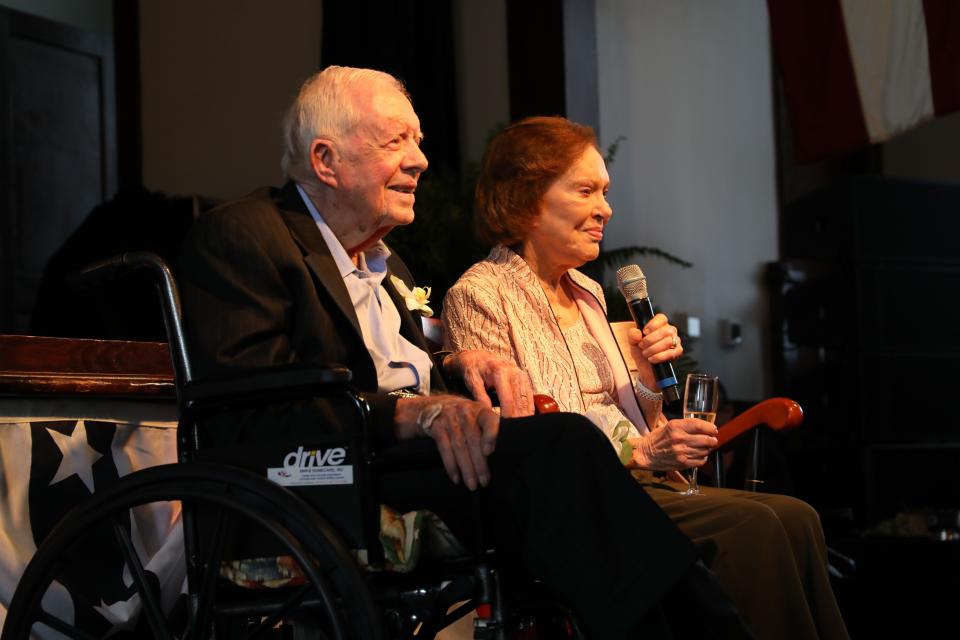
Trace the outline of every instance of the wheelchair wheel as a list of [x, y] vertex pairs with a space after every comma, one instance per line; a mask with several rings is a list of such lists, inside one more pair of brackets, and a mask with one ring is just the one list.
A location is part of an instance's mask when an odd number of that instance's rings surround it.
[[[109, 637], [200, 638], [306, 637], [343, 640], [383, 638], [380, 615], [356, 562], [327, 521], [299, 497], [251, 472], [220, 465], [193, 463], [158, 466], [127, 476], [69, 512], [47, 536], [26, 568], [10, 604], [1, 640], [57, 637], [82, 638]], [[245, 557], [252, 540], [267, 541], [268, 556], [286, 558], [296, 577], [293, 587], [255, 588], [227, 579], [223, 568], [228, 560]], [[153, 562], [161, 553], [149, 557], [146, 547], [158, 548], [144, 541], [144, 518], [177, 513], [181, 504], [189, 515], [186, 553], [182, 544], [172, 553], [176, 575], [157, 576]], [[120, 606], [111, 606], [97, 590], [96, 581], [110, 554], [116, 555], [129, 591]], [[193, 579], [186, 590], [187, 559], [194, 558]], [[66, 601], [67, 616], [50, 604]]]

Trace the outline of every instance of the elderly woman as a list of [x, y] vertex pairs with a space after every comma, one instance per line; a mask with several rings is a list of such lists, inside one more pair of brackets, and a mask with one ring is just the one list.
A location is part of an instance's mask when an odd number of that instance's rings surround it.
[[665, 420], [650, 364], [675, 359], [683, 352], [676, 330], [661, 313], [640, 331], [632, 328], [629, 338], [640, 354], [639, 381], [635, 388], [606, 318], [602, 287], [576, 269], [598, 256], [604, 229], [613, 214], [606, 198], [610, 180], [592, 130], [559, 117], [536, 117], [513, 124], [492, 140], [486, 152], [476, 192], [476, 227], [481, 238], [493, 246], [486, 259], [470, 268], [447, 294], [443, 309], [446, 349], [484, 349], [501, 355], [528, 372], [535, 392], [551, 395], [563, 410], [587, 414], [607, 434], [627, 466], [635, 470], [648, 493], [695, 543], [701, 554], [730, 593], [749, 627], [758, 638], [847, 638], [846, 630], [829, 584], [825, 542], [817, 513], [805, 503], [787, 496], [708, 488], [699, 496], [681, 496], [678, 485], [653, 474], [703, 465], [716, 441], [716, 426], [696, 419]]

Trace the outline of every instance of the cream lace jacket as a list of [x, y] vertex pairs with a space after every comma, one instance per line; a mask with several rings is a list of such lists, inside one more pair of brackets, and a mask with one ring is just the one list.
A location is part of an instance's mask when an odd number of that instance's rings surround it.
[[[496, 245], [484, 260], [472, 266], [448, 292], [443, 304], [444, 348], [454, 351], [469, 349], [487, 350], [515, 363], [529, 375], [535, 393], [551, 395], [562, 410], [584, 414], [584, 405], [574, 362], [552, 310], [536, 276], [522, 258], [507, 247]], [[638, 384], [636, 389], [606, 317], [606, 306], [601, 286], [577, 270], [570, 270], [567, 274], [574, 285], [572, 289], [586, 326], [609, 361], [613, 373], [619, 407], [641, 435], [649, 432], [647, 424], [655, 424], [661, 408], [661, 396]]]

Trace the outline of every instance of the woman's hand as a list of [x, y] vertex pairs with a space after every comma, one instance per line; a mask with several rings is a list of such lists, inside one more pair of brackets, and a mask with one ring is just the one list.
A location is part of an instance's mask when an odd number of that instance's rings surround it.
[[642, 333], [639, 329], [631, 328], [628, 332], [628, 338], [640, 351], [644, 359], [652, 365], [664, 362], [676, 360], [683, 352], [683, 347], [676, 327], [670, 324], [667, 317], [661, 313], [657, 313], [643, 328]]
[[652, 365], [677, 359], [683, 352], [683, 347], [678, 335], [678, 329], [670, 324], [666, 316], [658, 313], [641, 331], [635, 327], [629, 327], [626, 332], [626, 337], [632, 350], [628, 358], [624, 353], [629, 368], [635, 368], [643, 385], [649, 389], [654, 391], [658, 389]]
[[711, 423], [693, 418], [670, 420], [647, 434], [629, 441], [634, 447], [633, 456], [630, 467], [660, 471], [668, 471], [703, 466], [707, 461], [708, 456], [712, 449], [717, 446], [717, 427]]

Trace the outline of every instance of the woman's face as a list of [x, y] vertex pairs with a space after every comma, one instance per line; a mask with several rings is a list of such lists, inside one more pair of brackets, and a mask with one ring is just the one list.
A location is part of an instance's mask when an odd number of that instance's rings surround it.
[[558, 269], [576, 268], [598, 257], [604, 228], [612, 215], [612, 210], [606, 200], [610, 182], [603, 158], [593, 146], [589, 146], [575, 163], [548, 188], [541, 203], [541, 212], [523, 243], [525, 256], [532, 250], [541, 266]]

